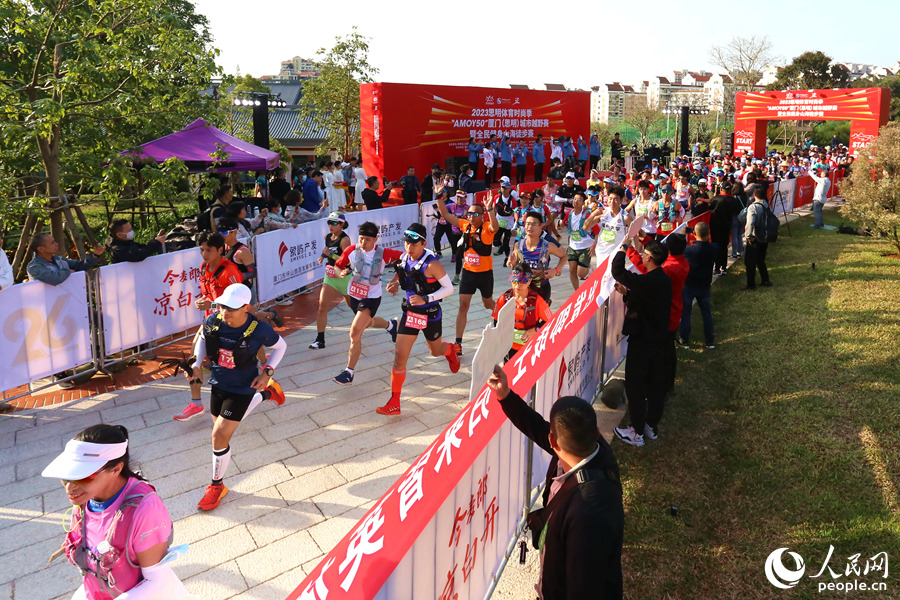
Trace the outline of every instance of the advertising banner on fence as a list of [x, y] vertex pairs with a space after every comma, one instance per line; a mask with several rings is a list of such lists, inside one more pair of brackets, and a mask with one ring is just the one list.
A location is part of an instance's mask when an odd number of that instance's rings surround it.
[[105, 266], [99, 269], [101, 311], [103, 318], [103, 330], [106, 353], [110, 354], [200, 325], [204, 312], [195, 307], [194, 303], [200, 296], [200, 279], [202, 259], [199, 247], [150, 257], [140, 262], [128, 262]]
[[566, 135], [576, 140], [579, 135], [590, 137], [590, 92], [575, 92], [385, 83], [369, 83], [360, 86], [362, 149], [366, 173], [397, 181], [412, 165], [420, 177], [429, 171], [431, 164], [437, 163], [443, 167], [447, 158], [454, 157], [468, 158], [467, 142], [470, 137], [481, 144], [495, 134], [500, 137], [505, 134], [514, 140], [525, 139], [530, 149], [537, 134], [544, 134], [546, 162], [550, 159], [550, 138]]
[[[485, 386], [405, 473], [388, 490], [355, 527], [329, 553], [290, 596], [290, 600], [329, 600], [385, 598], [443, 598], [459, 600], [483, 598], [510, 540], [509, 534], [523, 503], [525, 465], [517, 463], [524, 437], [510, 426], [491, 390]], [[511, 388], [524, 397], [597, 313], [601, 276], [607, 269], [605, 261], [557, 311], [552, 319], [505, 367]]]
[[328, 231], [326, 220], [320, 219], [300, 224], [297, 228], [276, 230], [256, 236], [252, 239], [254, 256], [256, 260], [258, 272], [257, 279], [258, 301], [267, 302], [324, 278], [324, 267], [317, 262], [324, 249], [324, 239]]
[[92, 358], [90, 318], [88, 310], [86, 273], [75, 272], [63, 283], [53, 286], [40, 282], [30, 282], [12, 286], [0, 293], [3, 310], [0, 319], [3, 342], [0, 346], [0, 390], [8, 390], [41, 378], [90, 362]]
[[796, 183], [796, 179], [778, 181], [778, 186], [769, 186], [770, 201], [772, 205], [773, 212], [777, 217], [793, 210], [793, 206]]
[[345, 232], [350, 236], [352, 245], [358, 242], [358, 227], [363, 223], [369, 221], [379, 226], [379, 235], [378, 244], [386, 248], [392, 248], [403, 251], [403, 233], [412, 223], [419, 222], [419, 208], [418, 204], [413, 204], [385, 208], [368, 211], [346, 213], [349, 226]]
[[811, 204], [814, 195], [815, 187], [815, 182], [808, 174], [795, 179], [795, 191], [793, 207], [798, 208]]

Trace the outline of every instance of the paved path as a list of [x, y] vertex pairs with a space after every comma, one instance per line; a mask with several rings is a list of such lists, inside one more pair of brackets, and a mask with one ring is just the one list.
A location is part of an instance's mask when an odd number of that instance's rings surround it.
[[[40, 472], [72, 436], [87, 426], [101, 422], [125, 425], [130, 430], [133, 456], [162, 496], [175, 524], [175, 544], [190, 542], [191, 551], [172, 565], [189, 590], [205, 600], [236, 599], [278, 600], [286, 597], [467, 403], [471, 357], [489, 313], [478, 303], [473, 303], [464, 343], [463, 369], [451, 375], [444, 357], [432, 358], [422, 340], [417, 342], [410, 358], [400, 417], [382, 417], [373, 411], [387, 400], [393, 347], [386, 332], [368, 330], [353, 386], [343, 388], [330, 381], [345, 365], [351, 312], [343, 305], [331, 312], [325, 351], [306, 349], [315, 336], [304, 328], [287, 336], [289, 350], [277, 374], [288, 398], [284, 407], [265, 402], [240, 426], [232, 442], [234, 454], [226, 478], [230, 492], [215, 511], [199, 514], [194, 507], [210, 477], [210, 422], [206, 417], [185, 423], [174, 422], [171, 417], [185, 405], [190, 394], [183, 378], [163, 380], [40, 409], [33, 409], [0, 416], [0, 561], [0, 600], [43, 600], [68, 598], [79, 583], [78, 571], [63, 559], [46, 564], [63, 539], [64, 514], [69, 505], [58, 481], [40, 477]], [[529, 552], [529, 563], [523, 571], [515, 556], [500, 585], [497, 598], [528, 598], [536, 577], [536, 552]], [[444, 301], [444, 337], [452, 341], [458, 296]], [[599, 408], [601, 430], [608, 438], [624, 412]], [[554, 309], [569, 296], [571, 289], [566, 270], [553, 284]], [[381, 315], [399, 315], [399, 301], [386, 296]], [[506, 289], [507, 268], [497, 268], [497, 292]], [[445, 253], [444, 265], [452, 268]]]

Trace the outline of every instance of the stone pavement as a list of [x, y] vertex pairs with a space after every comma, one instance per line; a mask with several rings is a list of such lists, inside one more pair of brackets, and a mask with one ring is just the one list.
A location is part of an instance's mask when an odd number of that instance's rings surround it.
[[[363, 350], [352, 387], [341, 387], [330, 380], [345, 366], [351, 311], [343, 304], [331, 312], [324, 351], [306, 349], [315, 336], [308, 327], [287, 335], [288, 353], [276, 373], [288, 400], [281, 408], [266, 401], [242, 423], [232, 441], [233, 457], [225, 480], [230, 492], [216, 510], [199, 514], [195, 507], [211, 475], [210, 422], [206, 416], [182, 424], [171, 420], [190, 398], [184, 377], [170, 378], [45, 408], [0, 415], [0, 451], [5, 459], [0, 467], [0, 559], [6, 558], [0, 577], [0, 600], [45, 600], [68, 597], [79, 584], [78, 571], [61, 557], [48, 566], [47, 559], [61, 545], [67, 499], [58, 481], [40, 477], [40, 473], [70, 438], [87, 426], [101, 422], [121, 424], [129, 429], [133, 456], [163, 498], [174, 522], [175, 544], [191, 543], [190, 551], [172, 566], [191, 592], [204, 599], [284, 599], [467, 403], [470, 373], [468, 367], [490, 313], [476, 300], [470, 310], [460, 373], [451, 374], [444, 357], [432, 357], [423, 341], [417, 341], [410, 359], [399, 417], [383, 417], [373, 411], [388, 399], [393, 346], [386, 332], [369, 329], [363, 337]], [[452, 342], [459, 296], [444, 301], [444, 339]], [[572, 293], [566, 270], [553, 283], [556, 308]], [[380, 316], [399, 316], [399, 300], [385, 294]], [[497, 268], [495, 294], [507, 289], [508, 268]], [[442, 262], [453, 275], [448, 252]], [[609, 411], [617, 423], [622, 413]]]

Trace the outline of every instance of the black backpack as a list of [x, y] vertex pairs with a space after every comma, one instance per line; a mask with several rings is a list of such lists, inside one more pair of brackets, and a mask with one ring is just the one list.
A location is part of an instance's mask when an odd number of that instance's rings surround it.
[[777, 242], [779, 232], [780, 222], [777, 216], [772, 211], [766, 203], [764, 210], [765, 219], [766, 243], [772, 243]]

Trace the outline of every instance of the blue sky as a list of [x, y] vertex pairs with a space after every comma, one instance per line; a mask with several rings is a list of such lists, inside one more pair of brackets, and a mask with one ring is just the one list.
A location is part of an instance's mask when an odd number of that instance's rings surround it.
[[[231, 0], [196, 0], [197, 11], [208, 16], [223, 70], [258, 76], [277, 73], [279, 62], [297, 55], [312, 59], [319, 47], [330, 47], [338, 35], [346, 34], [354, 24], [370, 39], [370, 62], [380, 69], [377, 81], [504, 87], [516, 82], [542, 88], [545, 82], [583, 88], [613, 81], [632, 83], [681, 68], [714, 70], [707, 53], [712, 45], [727, 43], [733, 36], [768, 35], [775, 46], [775, 53], [787, 61], [806, 50], [821, 50], [834, 59], [888, 66], [900, 59], [900, 44], [896, 44], [897, 5], [888, 1], [860, 0], [851, 3], [823, 0], [817, 2], [758, 0], [751, 2], [686, 3], [654, 0], [612, 3], [581, 0], [472, 3], [392, 1], [379, 3], [359, 0], [304, 4], [282, 0], [256, 0], [250, 3]], [[550, 11], [546, 7], [566, 7]]]

